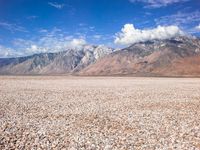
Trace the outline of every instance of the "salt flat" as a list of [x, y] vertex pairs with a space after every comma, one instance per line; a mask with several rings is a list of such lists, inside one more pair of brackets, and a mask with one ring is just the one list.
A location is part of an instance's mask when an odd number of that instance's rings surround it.
[[76, 77], [54, 76], [0, 76], [0, 149], [97, 149], [178, 149], [183, 150], [196, 149], [200, 149], [200, 79], [194, 78], [156, 78], [112, 77]]

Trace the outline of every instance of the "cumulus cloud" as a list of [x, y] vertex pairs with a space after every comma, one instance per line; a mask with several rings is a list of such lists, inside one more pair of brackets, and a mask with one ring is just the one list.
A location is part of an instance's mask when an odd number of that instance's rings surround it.
[[200, 31], [200, 24], [196, 26], [195, 29], [199, 31]]
[[86, 42], [85, 39], [73, 39], [70, 43], [71, 47], [74, 48], [82, 48], [85, 44], [86, 46]]
[[133, 3], [136, 2], [141, 2], [146, 4], [146, 6], [144, 7], [151, 8], [156, 8], [163, 7], [176, 3], [185, 2], [190, 0], [128, 0]]
[[116, 34], [115, 41], [113, 41], [117, 44], [126, 45], [133, 44], [139, 42], [144, 42], [150, 40], [163, 39], [167, 39], [178, 36], [183, 34], [183, 32], [176, 26], [159, 26], [153, 29], [149, 29], [145, 30], [136, 29], [133, 24], [125, 24], [121, 31], [121, 32]]
[[54, 2], [48, 2], [49, 5], [58, 9], [62, 9], [65, 5], [66, 4], [61, 4]]

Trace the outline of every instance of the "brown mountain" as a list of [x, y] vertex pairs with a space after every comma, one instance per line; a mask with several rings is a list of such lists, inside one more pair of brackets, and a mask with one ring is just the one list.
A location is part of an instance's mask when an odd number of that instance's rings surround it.
[[121, 50], [114, 52], [98, 60], [93, 64], [90, 65], [79, 72], [80, 75], [124, 75], [147, 76], [200, 76], [200, 41], [198, 38], [190, 37], [177, 37], [172, 39], [164, 40], [156, 40], [144, 42], [137, 43], [130, 46]]

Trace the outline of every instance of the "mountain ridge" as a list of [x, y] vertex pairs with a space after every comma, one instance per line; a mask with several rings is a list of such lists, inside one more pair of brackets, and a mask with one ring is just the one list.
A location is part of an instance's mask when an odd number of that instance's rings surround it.
[[29, 56], [13, 58], [4, 58], [0, 59], [0, 74], [6, 74], [15, 75], [26, 74], [24, 75], [33, 74], [70, 74], [77, 71], [90, 64], [97, 60], [98, 58], [102, 57], [107, 54], [111, 53], [114, 49], [103, 46], [104, 45], [96, 46], [87, 45], [80, 49], [69, 49], [65, 51], [54, 53], [44, 53], [36, 54]]
[[126, 76], [124, 75], [143, 76], [200, 76], [200, 38], [180, 36], [174, 38], [162, 40], [154, 40], [136, 43], [129, 46], [120, 50], [109, 48], [105, 46], [97, 46], [87, 45], [80, 49], [69, 49], [65, 51], [54, 53], [45, 53], [35, 54], [30, 56], [14, 58], [4, 58], [0, 59], [0, 74], [11, 75], [38, 75], [65, 74], [85, 76], [94, 76], [98, 75], [107, 76], [119, 75]]
[[[200, 40], [196, 38], [180, 37], [164, 40], [156, 40], [144, 42], [135, 43], [130, 46], [119, 51], [113, 53], [99, 60], [95, 63], [83, 69], [80, 73], [82, 75], [119, 75], [152, 76], [171, 76], [194, 75], [200, 75], [199, 69], [200, 59], [198, 59], [200, 54]], [[187, 61], [187, 64], [184, 64], [184, 59], [191, 59], [191, 57], [196, 57], [197, 60], [195, 64], [190, 61]], [[193, 67], [184, 68], [180, 66], [182, 65], [193, 66]], [[179, 61], [179, 65], [175, 65]], [[193, 70], [190, 69], [193, 68]], [[180, 64], [181, 61], [181, 65]]]

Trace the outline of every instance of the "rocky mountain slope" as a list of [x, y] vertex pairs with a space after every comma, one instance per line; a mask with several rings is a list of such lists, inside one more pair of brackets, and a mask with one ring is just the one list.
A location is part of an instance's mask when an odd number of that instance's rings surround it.
[[148, 76], [200, 76], [200, 39], [192, 37], [177, 37], [172, 39], [164, 40], [155, 40], [146, 42], [142, 42], [134, 44], [129, 47], [113, 53], [103, 58], [98, 60], [96, 63], [92, 64], [80, 71], [80, 75], [125, 75]]
[[200, 76], [200, 39], [192, 37], [182, 37], [184, 36], [165, 40], [155, 40], [144, 42], [136, 43], [126, 48], [117, 51], [113, 49], [102, 46], [95, 46], [87, 45], [80, 49], [69, 49], [65, 51], [56, 53], [48, 53], [36, 54], [31, 56], [15, 58], [4, 58], [0, 59], [0, 74], [6, 74], [21, 75], [28, 74], [32, 75], [37, 74], [62, 74], [85, 75], [123, 75], [146, 76]]
[[104, 46], [95, 46], [87, 45], [80, 49], [70, 49], [62, 52], [54, 53], [46, 53], [36, 54], [31, 56], [15, 58], [1, 58], [0, 61], [0, 74], [68, 74], [75, 73], [94, 62], [98, 59], [113, 52], [114, 49], [109, 48]]

